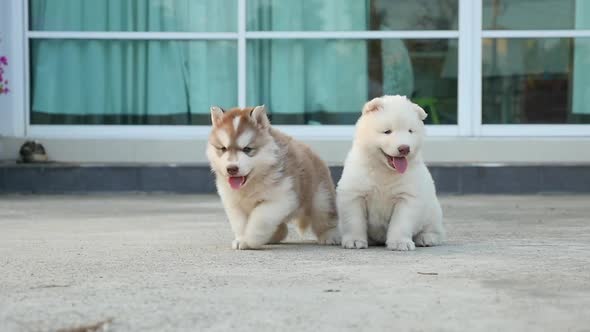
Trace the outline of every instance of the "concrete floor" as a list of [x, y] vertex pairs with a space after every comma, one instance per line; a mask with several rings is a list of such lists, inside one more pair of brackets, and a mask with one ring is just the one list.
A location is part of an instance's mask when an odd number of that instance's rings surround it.
[[131, 195], [127, 196], [0, 196], [0, 331], [38, 331], [66, 329], [111, 319], [110, 331], [234, 330], [245, 331], [338, 331], [347, 330], [362, 331], [527, 331], [590, 331], [590, 196], [463, 196], [442, 198], [449, 235], [449, 243], [440, 247], [419, 249], [414, 252], [392, 252], [380, 247], [357, 251], [320, 246], [297, 239], [259, 251], [234, 251], [230, 249], [231, 232], [218, 199], [213, 196]]

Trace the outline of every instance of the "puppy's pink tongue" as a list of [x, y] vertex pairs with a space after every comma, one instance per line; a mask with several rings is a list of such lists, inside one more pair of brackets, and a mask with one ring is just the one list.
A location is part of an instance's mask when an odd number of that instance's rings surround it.
[[393, 159], [393, 163], [396, 170], [401, 174], [402, 174], [406, 171], [408, 164], [407, 159], [404, 157], [394, 157]]
[[242, 177], [229, 177], [229, 183], [232, 188], [236, 190], [241, 188], [241, 187], [245, 182], [245, 177], [241, 176]]

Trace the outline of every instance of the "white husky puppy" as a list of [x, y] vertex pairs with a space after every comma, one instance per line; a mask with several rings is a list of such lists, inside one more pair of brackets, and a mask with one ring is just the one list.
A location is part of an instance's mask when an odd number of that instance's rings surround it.
[[211, 107], [211, 114], [213, 127], [209, 139], [207, 155], [216, 177], [216, 185], [235, 237], [231, 247], [235, 249], [256, 249], [268, 243], [278, 243], [287, 236], [288, 229], [286, 223], [294, 219], [301, 232], [310, 226], [320, 244], [340, 244], [340, 237], [337, 227], [337, 220], [334, 185], [328, 167], [310, 148], [271, 127], [263, 105], [252, 108], [242, 109], [236, 108], [224, 113], [219, 107]]
[[421, 148], [425, 134], [423, 121], [427, 116], [424, 110], [403, 96], [384, 96], [372, 100], [365, 104], [361, 116], [356, 125], [356, 132], [353, 145], [346, 159], [342, 177], [338, 184], [337, 193], [337, 201], [342, 237], [342, 247], [347, 248], [365, 248], [370, 244], [386, 244], [390, 250], [415, 250], [415, 246], [432, 246], [440, 244], [446, 238], [442, 222], [442, 211], [437, 197], [433, 180], [421, 156]]

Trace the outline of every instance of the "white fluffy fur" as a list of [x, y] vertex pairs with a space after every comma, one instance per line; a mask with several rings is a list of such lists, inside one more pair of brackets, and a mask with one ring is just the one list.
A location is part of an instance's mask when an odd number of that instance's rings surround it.
[[[227, 213], [235, 238], [232, 244], [232, 249], [244, 249], [259, 248], [268, 242], [269, 238], [281, 223], [290, 216], [297, 207], [298, 203], [297, 197], [292, 190], [292, 178], [284, 178], [280, 180], [279, 185], [269, 185], [272, 181], [265, 181], [256, 184], [260, 188], [253, 197], [244, 197], [234, 190], [231, 189], [223, 179], [218, 179], [217, 182], [218, 191]], [[260, 205], [258, 201], [265, 201]]]
[[[347, 248], [366, 248], [370, 243], [385, 244], [392, 250], [414, 250], [416, 246], [431, 246], [440, 244], [446, 238], [442, 222], [442, 211], [437, 197], [433, 180], [420, 154], [424, 133], [424, 126], [422, 121], [427, 115], [421, 108], [402, 96], [385, 96], [369, 101], [356, 125], [356, 132], [353, 145], [346, 159], [342, 177], [337, 188], [337, 199], [340, 227], [342, 234], [342, 247]], [[400, 145], [410, 145], [407, 170], [402, 174], [389, 165], [383, 153], [395, 156]], [[392, 134], [384, 134], [388, 130], [392, 130]]]

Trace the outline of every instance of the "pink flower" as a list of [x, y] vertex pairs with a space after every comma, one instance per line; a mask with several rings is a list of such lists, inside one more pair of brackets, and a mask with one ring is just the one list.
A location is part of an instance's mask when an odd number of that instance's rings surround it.
[[10, 91], [7, 86], [8, 84], [8, 80], [5, 80], [3, 76], [4, 72], [4, 70], [3, 66], [7, 66], [8, 64], [8, 60], [6, 56], [0, 56], [0, 94], [8, 94]]

